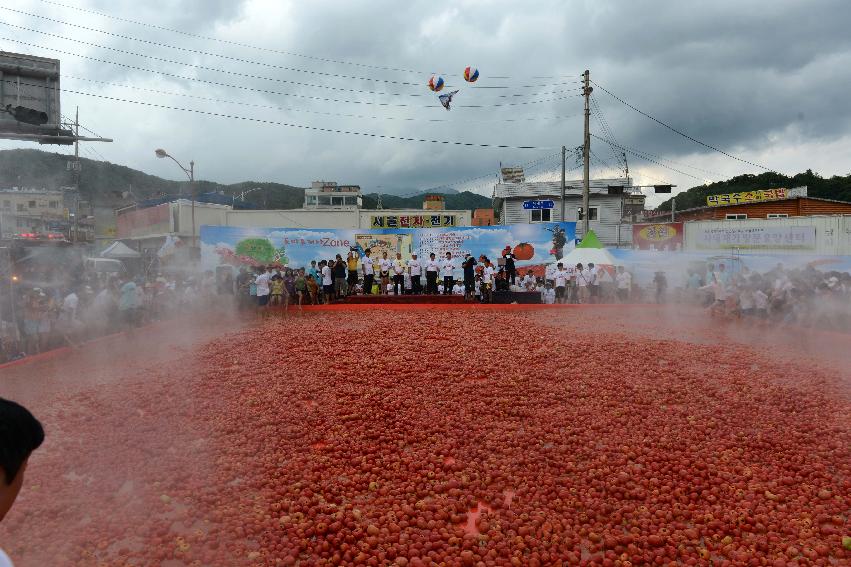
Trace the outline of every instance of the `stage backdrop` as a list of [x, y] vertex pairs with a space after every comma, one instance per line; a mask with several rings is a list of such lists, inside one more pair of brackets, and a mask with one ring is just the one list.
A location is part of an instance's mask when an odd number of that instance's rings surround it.
[[276, 265], [294, 267], [308, 266], [311, 260], [333, 259], [339, 253], [345, 258], [351, 247], [356, 247], [362, 255], [367, 246], [373, 250], [372, 258], [379, 258], [384, 250], [392, 258], [400, 251], [406, 261], [414, 251], [423, 260], [433, 251], [441, 259], [448, 250], [457, 260], [456, 277], [461, 277], [460, 263], [464, 253], [469, 253], [477, 258], [484, 253], [496, 264], [506, 246], [510, 245], [517, 259], [517, 269], [539, 269], [572, 250], [575, 237], [575, 222], [472, 227], [453, 227], [422, 229], [340, 229], [248, 228], [203, 225], [200, 230], [202, 264], [205, 269], [211, 270], [221, 265], [244, 266]]

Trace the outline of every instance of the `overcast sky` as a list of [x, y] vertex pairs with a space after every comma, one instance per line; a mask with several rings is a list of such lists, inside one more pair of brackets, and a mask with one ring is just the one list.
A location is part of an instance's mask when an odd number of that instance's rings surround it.
[[[851, 64], [851, 3], [846, 0], [586, 1], [388, 1], [180, 0], [144, 2], [125, 0], [22, 0], [0, 3], [0, 49], [61, 59], [63, 89], [122, 99], [315, 128], [463, 143], [535, 147], [519, 149], [451, 145], [384, 139], [192, 113], [63, 92], [62, 109], [69, 117], [79, 104], [82, 124], [115, 143], [88, 145], [82, 156], [110, 161], [176, 180], [182, 174], [173, 163], [155, 158], [153, 150], [161, 146], [182, 161], [196, 160], [197, 177], [228, 183], [244, 180], [273, 181], [303, 186], [318, 178], [362, 185], [365, 190], [427, 189], [445, 184], [490, 195], [498, 166], [538, 162], [530, 172], [540, 179], [559, 179], [559, 147], [575, 148], [583, 142], [579, 76], [586, 67], [596, 82], [632, 105], [710, 145], [748, 161], [788, 174], [810, 168], [824, 175], [849, 174]], [[680, 172], [627, 153], [631, 176], [640, 184], [674, 183], [682, 190], [700, 183], [763, 170], [714, 152], [681, 137], [596, 89], [593, 97], [617, 143]], [[592, 177], [623, 175], [610, 147], [595, 137]], [[433, 71], [442, 74], [449, 90], [461, 89], [448, 113], [425, 85]], [[480, 69], [476, 85], [465, 84], [462, 73], [467, 64]], [[592, 133], [606, 137], [597, 116], [592, 117]], [[40, 146], [4, 141], [0, 148]], [[581, 178], [581, 169], [574, 169], [567, 178]]]

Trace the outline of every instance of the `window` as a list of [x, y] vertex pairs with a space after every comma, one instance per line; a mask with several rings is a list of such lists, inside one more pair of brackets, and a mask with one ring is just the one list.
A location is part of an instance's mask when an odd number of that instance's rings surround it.
[[20, 218], [16, 220], [17, 229], [18, 228], [25, 228], [27, 227], [27, 223], [25, 219], [20, 219]]
[[11, 201], [9, 200], [4, 200], [3, 203], [3, 208], [7, 210], [10, 210], [11, 208]]
[[24, 204], [22, 203], [17, 203], [16, 206], [16, 210], [19, 212], [23, 212], [24, 210]]
[[[599, 207], [593, 206], [595, 207], [589, 207], [589, 221], [594, 221], [598, 220], [598, 212]], [[580, 208], [577, 208], [577, 220], [584, 220], [584, 215], [580, 213]]]
[[541, 210], [531, 210], [530, 213], [531, 217], [530, 222], [551, 222], [551, 209], [543, 209]]
[[28, 202], [28, 207], [32, 209], [35, 208], [36, 208], [36, 201], [32, 200]]
[[771, 214], [767, 214], [767, 219], [771, 219], [788, 218], [788, 214], [784, 213], [769, 213]]
[[745, 220], [748, 218], [747, 214], [739, 213], [728, 213], [725, 217], [726, 220]]
[[58, 201], [49, 201], [48, 206], [50, 208], [54, 209], [58, 208]]

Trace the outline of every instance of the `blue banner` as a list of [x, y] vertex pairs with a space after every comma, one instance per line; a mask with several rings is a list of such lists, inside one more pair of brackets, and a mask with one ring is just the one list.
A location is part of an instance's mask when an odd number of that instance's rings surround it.
[[344, 258], [353, 247], [362, 255], [365, 248], [372, 248], [372, 258], [381, 258], [385, 251], [390, 259], [401, 253], [404, 260], [410, 259], [412, 253], [417, 253], [420, 259], [427, 259], [432, 252], [441, 260], [448, 251], [458, 262], [456, 273], [460, 275], [460, 264], [464, 254], [468, 253], [477, 258], [483, 254], [489, 257], [495, 265], [507, 246], [514, 255], [517, 268], [540, 268], [560, 258], [572, 249], [576, 222], [562, 222], [472, 227], [453, 227], [421, 229], [323, 229], [230, 227], [203, 225], [200, 230], [201, 258], [204, 269], [213, 269], [222, 265], [254, 267], [262, 265], [286, 266], [295, 268], [309, 266], [312, 260], [333, 259], [338, 253]]

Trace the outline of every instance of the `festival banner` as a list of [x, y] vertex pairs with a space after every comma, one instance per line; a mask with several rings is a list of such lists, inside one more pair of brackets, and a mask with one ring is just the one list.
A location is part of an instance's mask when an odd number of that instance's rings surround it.
[[559, 222], [509, 225], [452, 227], [412, 229], [338, 229], [260, 228], [215, 226], [203, 225], [200, 230], [201, 257], [203, 268], [211, 270], [222, 265], [238, 267], [254, 267], [266, 265], [286, 266], [295, 268], [309, 266], [311, 261], [330, 260], [338, 254], [344, 257], [354, 248], [362, 256], [366, 248], [372, 249], [372, 258], [381, 258], [385, 251], [390, 259], [400, 253], [406, 262], [415, 251], [421, 259], [427, 259], [432, 251], [440, 259], [449, 251], [457, 261], [456, 277], [461, 277], [460, 263], [466, 252], [477, 258], [484, 253], [496, 265], [507, 245], [513, 253], [518, 270], [546, 266], [573, 249], [576, 222]]
[[683, 244], [683, 223], [679, 222], [669, 222], [665, 223], [633, 224], [633, 248], [643, 250], [660, 250], [677, 251], [682, 250]]
[[791, 226], [761, 227], [743, 226], [736, 227], [697, 228], [696, 247], [703, 250], [734, 249], [771, 249], [800, 250], [815, 249], [816, 243], [815, 226]]

